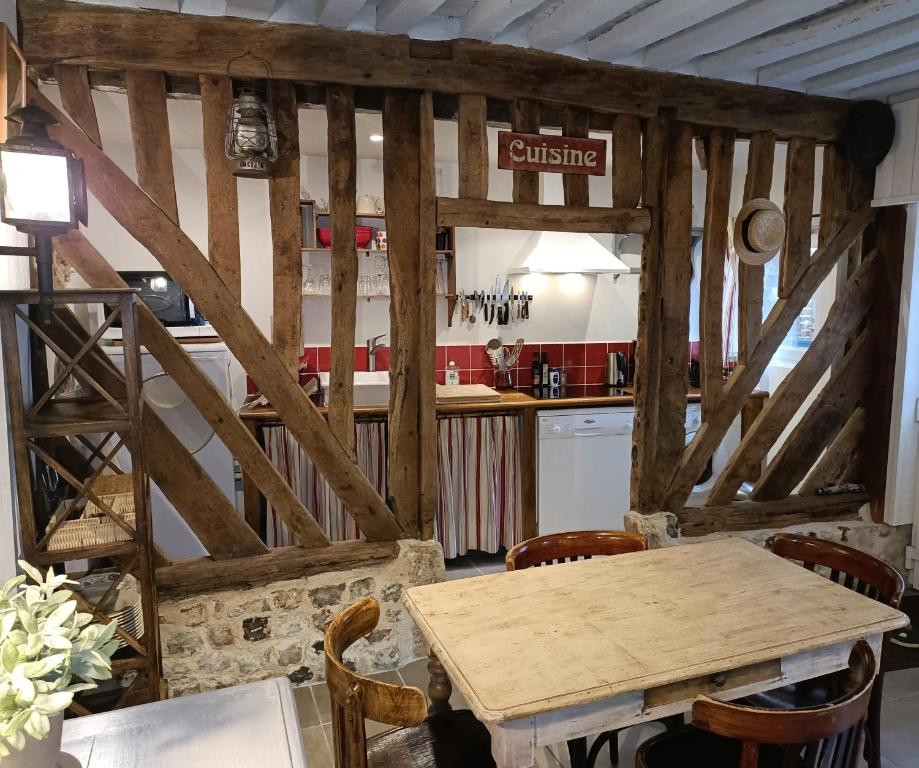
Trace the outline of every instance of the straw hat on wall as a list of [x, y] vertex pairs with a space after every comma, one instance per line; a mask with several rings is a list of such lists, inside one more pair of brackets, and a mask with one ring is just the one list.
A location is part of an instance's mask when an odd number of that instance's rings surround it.
[[733, 244], [741, 262], [753, 265], [762, 265], [772, 259], [779, 251], [783, 244], [785, 235], [785, 221], [783, 213], [773, 202], [763, 198], [749, 200], [741, 209], [736, 219]]

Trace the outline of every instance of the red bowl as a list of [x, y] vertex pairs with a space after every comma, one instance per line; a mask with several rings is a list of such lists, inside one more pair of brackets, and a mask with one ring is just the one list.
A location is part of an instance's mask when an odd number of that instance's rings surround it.
[[373, 238], [373, 227], [369, 226], [356, 226], [355, 229], [356, 247], [360, 249], [366, 248], [369, 245]]
[[319, 227], [317, 230], [317, 236], [318, 240], [322, 246], [327, 248], [331, 246], [331, 240], [332, 236], [330, 227]]

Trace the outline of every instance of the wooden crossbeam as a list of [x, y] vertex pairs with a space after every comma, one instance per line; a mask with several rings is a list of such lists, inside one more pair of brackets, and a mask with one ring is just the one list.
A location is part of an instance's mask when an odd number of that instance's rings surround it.
[[390, 325], [391, 336], [388, 441], [388, 490], [396, 513], [404, 529], [412, 532], [421, 531], [423, 515], [433, 515], [436, 471], [436, 419], [433, 386], [435, 359], [435, 261], [433, 257], [434, 216], [433, 115], [429, 96], [403, 91], [387, 91], [383, 110], [383, 132], [388, 138], [384, 146], [383, 166], [387, 232], [391, 233], [388, 249], [391, 294]]
[[753, 498], [757, 500], [769, 500], [784, 497], [793, 491], [851, 415], [863, 395], [868, 382], [871, 357], [869, 335], [867, 331], [860, 335], [826, 385], [810, 406], [780, 450], [764, 471], [755, 488]]
[[602, 232], [644, 234], [651, 228], [651, 214], [647, 208], [609, 208], [601, 207], [579, 208], [561, 205], [545, 205], [502, 202], [486, 200], [437, 197], [437, 226], [476, 227], [521, 230], [533, 230], [598, 233]]
[[269, 203], [272, 238], [273, 291], [272, 344], [290, 373], [296, 378], [302, 347], [302, 260], [301, 256], [302, 224], [299, 204], [300, 182], [300, 159], [297, 109], [293, 83], [272, 81], [269, 86], [272, 90], [278, 136], [278, 158], [269, 181]]
[[860, 449], [863, 441], [867, 417], [866, 408], [857, 407], [809, 473], [800, 488], [800, 494], [805, 495], [816, 493], [822, 487], [841, 482], [852, 482], [846, 475], [856, 468]]
[[838, 259], [874, 217], [871, 207], [865, 206], [850, 215], [845, 225], [829, 243], [815, 252], [807, 270], [787, 297], [778, 300], [766, 320], [760, 340], [746, 362], [737, 366], [727, 383], [719, 407], [702, 425], [684, 452], [669, 487], [665, 502], [666, 508], [673, 510], [681, 508], [709, 458], [713, 453], [759, 380], [791, 326], [809, 299], [832, 269]]
[[486, 120], [487, 103], [485, 96], [472, 94], [460, 94], [458, 106], [458, 135], [459, 197], [484, 199], [488, 198], [489, 168], [488, 138]]
[[233, 99], [231, 79], [224, 75], [208, 75], [199, 77], [200, 82], [208, 225], [208, 259], [212, 263], [226, 285], [238, 300], [241, 295], [241, 274], [237, 182], [232, 173], [232, 162], [226, 157], [224, 143], [227, 115]]
[[[584, 207], [589, 206], [589, 176], [582, 174], [563, 174], [563, 183], [564, 203], [569, 206]], [[564, 112], [563, 136], [577, 138], [587, 138], [589, 133], [590, 111], [582, 108], [569, 107]]]
[[[512, 113], [512, 130], [516, 132], [534, 134], [539, 133], [540, 123], [540, 110], [538, 102], [527, 99], [516, 99], [513, 104]], [[512, 194], [514, 203], [539, 204], [539, 173], [534, 171], [513, 170], [513, 187]]]
[[766, 406], [748, 430], [717, 479], [707, 503], [722, 504], [730, 502], [743, 481], [756, 479], [755, 473], [771, 447], [779, 437], [832, 362], [841, 355], [846, 341], [868, 313], [876, 278], [876, 256], [872, 255], [862, 263], [849, 282], [846, 292], [840, 296], [831, 308], [818, 334], [799, 361], [781, 382]]
[[[184, 346], [174, 338], [142, 301], [137, 306], [140, 343], [148, 349], [179, 386], [239, 463], [244, 472], [251, 477], [272, 506], [304, 547], [328, 546], [329, 541], [319, 525], [297, 497], [261, 448], [252, 434], [210, 379], [190, 357]], [[72, 231], [55, 239], [55, 254], [69, 263], [85, 281], [95, 288], [127, 288], [126, 283], [80, 231]], [[177, 508], [184, 517], [185, 510]]]
[[790, 496], [775, 501], [759, 502], [743, 502], [720, 506], [684, 508], [676, 513], [681, 536], [692, 537], [725, 532], [785, 528], [789, 526], [824, 521], [857, 520], [859, 510], [868, 500], [868, 493], [849, 493], [829, 496]]
[[662, 193], [662, 232], [660, 343], [661, 364], [657, 396], [658, 410], [655, 500], [660, 503], [685, 445], [686, 406], [688, 389], [690, 286], [693, 266], [688, 256], [691, 244], [692, 186], [692, 126], [677, 122], [672, 127], [666, 151], [666, 179]]
[[332, 434], [325, 420], [302, 390], [254, 323], [188, 236], [60, 111], [30, 81], [27, 94], [61, 123], [49, 129], [55, 138], [85, 161], [88, 188], [116, 220], [155, 256], [167, 271], [182, 285], [265, 395], [300, 445], [305, 446], [312, 460], [327, 479], [336, 495], [346, 503], [365, 536], [371, 540], [396, 539], [405, 533], [373, 487]]
[[348, 86], [330, 86], [327, 91], [329, 199], [332, 231], [331, 276], [331, 367], [328, 397], [328, 419], [333, 433], [350, 455], [355, 456], [354, 415], [354, 348], [357, 297], [358, 265], [354, 233], [356, 206], [356, 182], [357, 168], [354, 101], [353, 89]]
[[613, 189], [612, 194], [613, 206], [617, 208], [634, 208], [639, 205], [641, 198], [642, 170], [641, 121], [634, 115], [617, 115], [614, 119], [612, 130], [612, 164], [613, 168], [612, 179]]
[[138, 184], [169, 217], [174, 223], [178, 223], [178, 215], [166, 98], [165, 79], [164, 73], [145, 69], [128, 69], [125, 74], [129, 112]]
[[815, 160], [816, 146], [812, 140], [795, 137], [788, 142], [786, 162], [784, 205], [786, 225], [786, 234], [780, 260], [779, 296], [786, 296], [805, 270], [810, 258], [810, 251], [815, 175]]
[[97, 146], [101, 148], [102, 144], [93, 100], [90, 85], [87, 67], [59, 64], [54, 67], [54, 72], [58, 85], [62, 103], [64, 108]]
[[[267, 549], [241, 518], [223, 493], [197, 461], [149, 407], [143, 408], [141, 435], [148, 473], [186, 522], [211, 556], [217, 560], [264, 553]], [[123, 397], [126, 391], [124, 378], [98, 350], [84, 357], [83, 367], [117, 397]], [[68, 352], [74, 351], [89, 336], [71, 311], [59, 306], [55, 311], [72, 333], [66, 333], [61, 325], [53, 325], [47, 330], [55, 342]]]
[[51, 0], [19, 0], [22, 47], [31, 65], [62, 61], [118, 70], [135, 66], [177, 73], [226, 74], [227, 61], [250, 49], [254, 56], [233, 64], [240, 77], [263, 78], [266, 72], [255, 56], [271, 61], [273, 77], [301, 81], [330, 82], [380, 88], [429, 89], [450, 94], [477, 93], [512, 102], [523, 94], [528, 98], [586, 107], [601, 112], [653, 117], [661, 107], [674, 109], [678, 120], [706, 126], [734, 126], [742, 134], [771, 129], [782, 139], [800, 135], [823, 141], [841, 138], [847, 101], [736, 83], [583, 60], [545, 52], [470, 40], [426, 41], [307, 26], [74, 4]]
[[733, 172], [734, 132], [729, 129], [715, 129], [709, 135], [707, 145], [707, 178], [700, 288], [700, 342], [701, 398], [703, 418], [717, 406], [723, 387], [723, 290], [728, 234], [729, 210]]
[[642, 167], [642, 200], [650, 209], [649, 217], [650, 229], [643, 240], [639, 286], [637, 345], [635, 355], [635, 414], [633, 434], [630, 492], [630, 506], [632, 510], [649, 511], [653, 506], [653, 493], [655, 485], [658, 410], [656, 406], [656, 395], [660, 380], [661, 359], [659, 318], [658, 313], [661, 300], [662, 228], [662, 208], [660, 204], [666, 169], [664, 160], [671, 120], [666, 112], [647, 123], [643, 142]]

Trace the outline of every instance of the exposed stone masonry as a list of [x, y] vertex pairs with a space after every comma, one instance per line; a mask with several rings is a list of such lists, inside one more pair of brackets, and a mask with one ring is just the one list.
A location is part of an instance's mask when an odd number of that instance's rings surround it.
[[198, 692], [283, 675], [298, 684], [324, 679], [323, 634], [326, 624], [345, 607], [366, 596], [375, 596], [382, 606], [379, 627], [353, 647], [346, 658], [357, 670], [367, 673], [389, 669], [426, 654], [426, 646], [400, 599], [404, 588], [444, 580], [443, 554], [439, 543], [407, 540], [399, 542], [398, 556], [391, 562], [345, 571], [335, 571], [243, 589], [214, 590], [207, 593], [179, 598], [159, 597], [160, 626], [164, 671], [173, 696]]

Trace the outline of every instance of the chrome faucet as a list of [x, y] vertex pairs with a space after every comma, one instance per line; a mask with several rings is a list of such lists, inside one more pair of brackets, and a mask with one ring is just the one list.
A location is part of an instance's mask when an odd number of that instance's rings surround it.
[[368, 365], [368, 371], [372, 372], [376, 372], [376, 352], [385, 345], [376, 342], [384, 337], [388, 334], [381, 334], [374, 337], [367, 339]]

